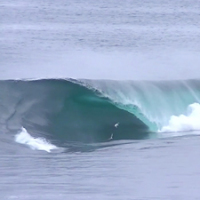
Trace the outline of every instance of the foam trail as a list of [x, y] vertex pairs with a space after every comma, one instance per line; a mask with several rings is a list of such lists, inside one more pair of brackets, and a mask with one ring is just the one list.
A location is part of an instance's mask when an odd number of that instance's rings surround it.
[[160, 132], [174, 132], [191, 131], [200, 130], [200, 104], [198, 103], [193, 103], [188, 106], [188, 111], [186, 115], [172, 116], [171, 117], [167, 126], [163, 126]]
[[22, 127], [22, 128], [21, 132], [16, 135], [15, 137], [15, 141], [21, 144], [24, 144], [30, 147], [31, 149], [36, 150], [43, 150], [49, 152], [51, 152], [51, 150], [56, 149], [58, 148], [54, 145], [53, 145], [43, 138], [34, 138], [28, 133], [26, 129]]

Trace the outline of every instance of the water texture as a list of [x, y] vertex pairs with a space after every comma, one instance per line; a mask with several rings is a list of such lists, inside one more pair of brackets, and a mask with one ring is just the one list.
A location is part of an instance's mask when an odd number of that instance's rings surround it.
[[100, 0], [96, 1], [88, 0], [62, 0], [58, 1], [42, 0], [0, 0], [0, 200], [16, 199], [21, 200], [61, 200], [65, 199], [80, 200], [99, 199], [104, 200], [184, 200], [199, 199], [200, 169], [199, 157], [200, 111], [200, 79], [199, 75], [200, 55], [200, 29], [199, 0], [144, 0], [140, 1], [132, 0], [119, 1], [113, 0]]

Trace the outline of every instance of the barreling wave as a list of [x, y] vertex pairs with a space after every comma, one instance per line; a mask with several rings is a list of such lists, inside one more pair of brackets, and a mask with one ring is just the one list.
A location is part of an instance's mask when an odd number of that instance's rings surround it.
[[[94, 142], [107, 141], [113, 139], [144, 139], [155, 136], [155, 133], [164, 132], [183, 131], [200, 130], [199, 124], [200, 108], [199, 102], [200, 100], [200, 80], [174, 81], [122, 81], [100, 80], [75, 80], [43, 79], [41, 80], [8, 80], [0, 81], [0, 122], [1, 130], [8, 133], [16, 133], [23, 127], [35, 138], [42, 137], [59, 142], [79, 141], [84, 142]], [[189, 105], [190, 112], [186, 112]], [[31, 138], [32, 143], [36, 141]]]
[[[200, 117], [200, 80], [190, 80], [168, 81], [112, 81], [82, 80], [81, 84], [82, 84], [86, 87], [91, 88], [100, 92], [102, 96], [109, 98], [118, 108], [125, 110], [135, 116], [145, 124], [150, 132], [170, 132], [200, 130], [199, 126], [192, 125], [190, 121], [194, 122], [194, 118], [196, 119], [194, 123], [198, 123], [198, 117]], [[169, 128], [172, 124], [172, 118], [177, 118], [176, 122], [174, 121], [173, 127]], [[183, 121], [180, 119], [183, 115], [188, 120]], [[175, 124], [178, 126], [175, 128]]]

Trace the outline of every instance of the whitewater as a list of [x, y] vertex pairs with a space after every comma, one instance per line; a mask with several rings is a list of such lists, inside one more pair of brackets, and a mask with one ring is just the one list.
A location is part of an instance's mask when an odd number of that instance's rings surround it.
[[26, 129], [22, 127], [21, 131], [15, 136], [15, 140], [17, 143], [24, 144], [30, 147], [31, 149], [36, 150], [43, 150], [47, 152], [51, 152], [52, 149], [56, 149], [57, 147], [51, 144], [43, 138], [34, 138], [28, 133]]
[[179, 0], [175, 1], [163, 0], [144, 0], [140, 1], [132, 0], [121, 1], [111, 0], [107, 1], [75, 0], [62, 1], [38, 0], [1, 0], [0, 5], [0, 200], [16, 199], [23, 200], [52, 200], [56, 199], [89, 200], [97, 199], [106, 200], [178, 200], [199, 199], [200, 169], [199, 155], [200, 139], [200, 78], [199, 74], [200, 58], [200, 29], [199, 0]]

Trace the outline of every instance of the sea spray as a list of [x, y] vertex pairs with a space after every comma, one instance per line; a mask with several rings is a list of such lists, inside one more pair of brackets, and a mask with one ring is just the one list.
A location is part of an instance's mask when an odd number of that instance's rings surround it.
[[200, 104], [198, 103], [193, 103], [188, 106], [187, 113], [185, 114], [186, 115], [182, 114], [178, 116], [172, 115], [170, 118], [168, 125], [161, 127], [163, 128], [159, 131], [162, 132], [178, 132], [189, 131], [193, 131], [200, 130]]
[[36, 150], [43, 150], [47, 152], [51, 152], [51, 150], [56, 149], [57, 149], [57, 147], [46, 140], [47, 139], [41, 138], [35, 138], [30, 135], [25, 128], [22, 127], [21, 132], [16, 135], [15, 137], [15, 141], [21, 144], [24, 144], [30, 147], [31, 149]]

